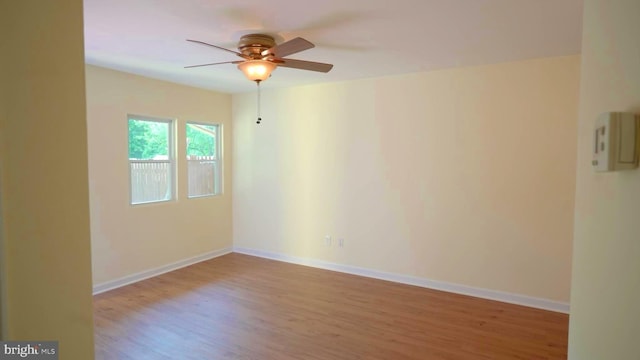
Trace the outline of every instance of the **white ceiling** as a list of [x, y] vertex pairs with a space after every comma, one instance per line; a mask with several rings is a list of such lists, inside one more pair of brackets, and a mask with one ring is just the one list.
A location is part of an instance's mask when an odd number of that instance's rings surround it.
[[536, 58], [580, 54], [581, 36], [582, 0], [326, 0], [322, 1], [264, 0], [85, 0], [85, 49], [87, 63], [151, 77], [229, 93], [253, 91], [256, 85], [249, 81], [231, 64], [188, 69], [183, 66], [212, 62], [238, 60], [233, 54], [185, 41], [189, 37], [235, 50], [237, 40], [244, 34], [258, 32], [275, 35], [279, 42], [300, 36], [316, 44], [315, 48], [290, 56], [294, 58], [335, 64], [333, 70], [327, 74], [278, 67], [263, 87], [280, 87], [313, 83], [339, 81]]

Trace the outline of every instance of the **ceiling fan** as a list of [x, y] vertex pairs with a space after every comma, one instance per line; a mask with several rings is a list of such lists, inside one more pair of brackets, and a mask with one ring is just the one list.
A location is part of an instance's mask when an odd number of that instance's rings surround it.
[[248, 79], [257, 83], [268, 79], [272, 72], [277, 66], [327, 73], [332, 69], [333, 65], [329, 64], [309, 61], [286, 58], [288, 56], [315, 47], [315, 45], [307, 40], [300, 37], [295, 38], [277, 45], [272, 36], [264, 34], [249, 34], [241, 37], [237, 45], [238, 51], [231, 50], [226, 48], [211, 44], [202, 41], [187, 39], [187, 41], [208, 46], [232, 53], [244, 59], [244, 60], [221, 62], [187, 66], [184, 68], [190, 68], [223, 64], [237, 64], [239, 69], [243, 72]]

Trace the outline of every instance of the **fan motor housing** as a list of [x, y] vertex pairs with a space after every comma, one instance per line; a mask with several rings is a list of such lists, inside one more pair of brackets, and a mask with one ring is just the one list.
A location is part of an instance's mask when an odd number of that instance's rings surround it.
[[276, 45], [274, 38], [268, 35], [260, 34], [249, 34], [241, 37], [238, 43], [238, 50], [243, 54], [249, 56], [254, 59], [262, 59], [262, 52], [271, 48]]

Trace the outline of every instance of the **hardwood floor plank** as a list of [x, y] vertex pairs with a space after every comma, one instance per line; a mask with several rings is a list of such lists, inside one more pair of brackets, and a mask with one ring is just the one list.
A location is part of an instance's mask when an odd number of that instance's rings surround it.
[[97, 360], [148, 359], [257, 359], [261, 360], [328, 359], [380, 359], [407, 360], [422, 359], [445, 360], [486, 359], [494, 360], [511, 359], [567, 359], [568, 315], [368, 278], [285, 263], [233, 253], [102, 294], [94, 296], [96, 355]]

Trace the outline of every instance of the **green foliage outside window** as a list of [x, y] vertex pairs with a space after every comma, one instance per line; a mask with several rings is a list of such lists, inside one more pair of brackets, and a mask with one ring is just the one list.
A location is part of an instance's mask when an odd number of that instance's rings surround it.
[[186, 127], [187, 152], [187, 156], [217, 156], [216, 152], [216, 144], [217, 126], [213, 125], [207, 125], [188, 123]]
[[129, 119], [129, 159], [145, 160], [152, 159], [159, 157], [167, 158], [169, 154], [169, 144], [168, 140], [170, 123], [140, 120]]
[[[169, 154], [169, 145], [168, 140], [170, 123], [132, 119], [129, 119], [129, 158], [137, 160], [145, 160], [162, 158], [166, 159]], [[210, 156], [217, 157], [216, 148], [217, 126], [188, 123], [186, 127], [187, 156]]]

